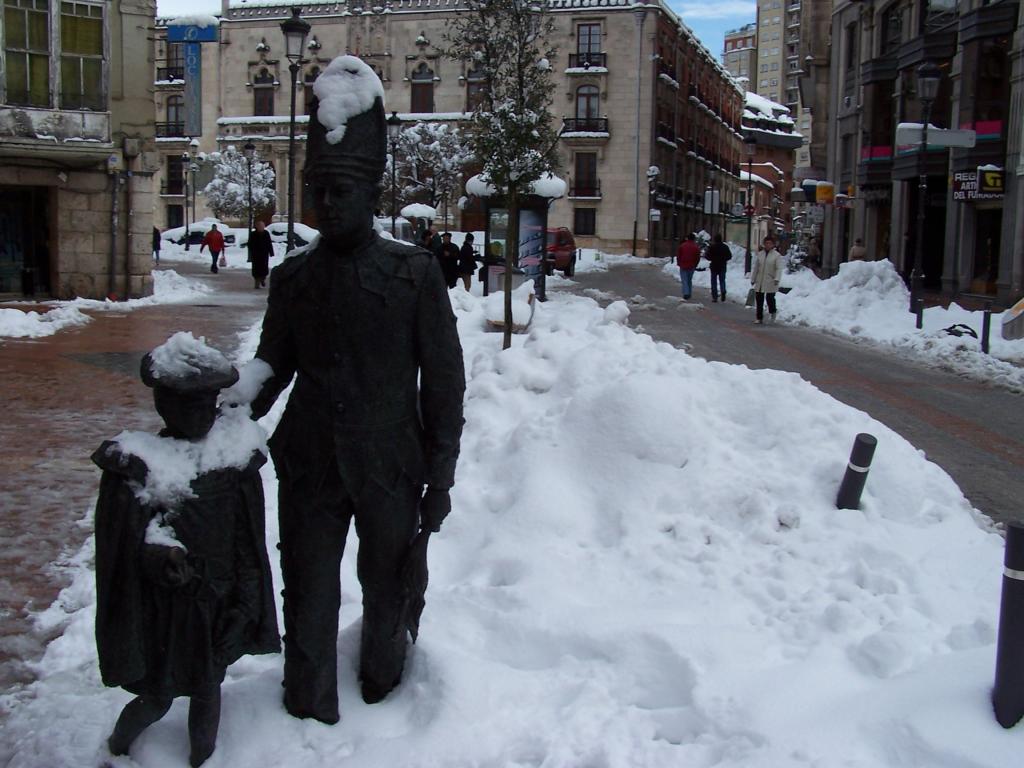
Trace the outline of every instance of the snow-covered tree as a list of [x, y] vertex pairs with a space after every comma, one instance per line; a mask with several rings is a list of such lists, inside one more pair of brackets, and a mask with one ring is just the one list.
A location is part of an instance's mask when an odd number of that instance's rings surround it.
[[[225, 150], [210, 156], [214, 165], [214, 177], [203, 191], [209, 207], [216, 217], [248, 222], [249, 206], [249, 175], [248, 163], [244, 155], [233, 146], [228, 146]], [[252, 161], [252, 204], [253, 216], [275, 203], [274, 172], [271, 165], [258, 159], [258, 154]]]
[[[411, 202], [423, 202], [437, 209], [443, 201], [459, 191], [464, 170], [473, 159], [472, 151], [465, 141], [457, 126], [434, 122], [418, 122], [403, 130], [396, 143], [395, 152], [397, 162], [396, 175], [399, 208]], [[385, 174], [385, 189], [390, 182], [390, 165]], [[390, 206], [390, 199], [385, 194], [386, 202]]]
[[455, 16], [445, 39], [447, 56], [463, 62], [483, 79], [484, 90], [473, 112], [467, 140], [483, 167], [483, 175], [505, 198], [509, 216], [510, 247], [505, 249], [506, 267], [504, 348], [510, 348], [512, 323], [511, 274], [516, 254], [520, 199], [535, 181], [556, 170], [557, 133], [550, 110], [554, 89], [550, 61], [556, 51], [547, 43], [555, 31], [546, 0], [466, 0], [467, 10]]

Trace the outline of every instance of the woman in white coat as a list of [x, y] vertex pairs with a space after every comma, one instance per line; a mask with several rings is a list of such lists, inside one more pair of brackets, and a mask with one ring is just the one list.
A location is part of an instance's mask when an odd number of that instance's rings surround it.
[[752, 268], [751, 277], [751, 283], [755, 291], [756, 307], [756, 324], [763, 324], [763, 312], [765, 300], [767, 300], [770, 321], [774, 323], [776, 314], [776, 306], [775, 295], [779, 287], [782, 274], [782, 256], [775, 248], [775, 239], [769, 234], [763, 241], [763, 249], [757, 252]]

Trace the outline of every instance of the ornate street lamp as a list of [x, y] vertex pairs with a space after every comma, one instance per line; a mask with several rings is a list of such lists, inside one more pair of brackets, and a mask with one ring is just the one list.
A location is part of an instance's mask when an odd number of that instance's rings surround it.
[[251, 238], [254, 221], [253, 220], [252, 181], [252, 165], [256, 151], [255, 145], [250, 140], [243, 146], [243, 152], [246, 160], [247, 166], [248, 202], [248, 224], [249, 238]]
[[749, 136], [744, 139], [744, 143], [748, 160], [748, 173], [747, 206], [746, 211], [748, 220], [747, 235], [747, 243], [744, 264], [744, 270], [745, 274], [751, 273], [752, 263], [751, 241], [752, 239], [752, 225], [754, 212], [753, 197], [753, 176], [752, 172], [753, 164], [753, 160], [756, 150], [756, 140]]
[[288, 209], [287, 250], [294, 248], [294, 212], [295, 138], [296, 82], [301, 64], [305, 63], [302, 57], [306, 38], [311, 28], [310, 24], [300, 18], [300, 7], [294, 6], [292, 10], [292, 17], [281, 23], [280, 27], [285, 38], [285, 55], [288, 60], [291, 84], [288, 163]]
[[912, 254], [910, 281], [910, 312], [915, 314], [920, 295], [924, 253], [925, 221], [927, 210], [927, 138], [932, 106], [936, 98], [941, 81], [942, 73], [938, 66], [931, 62], [925, 62], [916, 69], [917, 97], [921, 104], [922, 112], [922, 129], [920, 149], [918, 157], [919, 171], [919, 190], [916, 253], [916, 259]]
[[401, 132], [401, 120], [393, 110], [391, 114], [387, 119], [387, 132], [391, 157], [391, 231], [393, 236], [397, 238], [396, 227], [396, 157], [395, 150], [398, 138]]

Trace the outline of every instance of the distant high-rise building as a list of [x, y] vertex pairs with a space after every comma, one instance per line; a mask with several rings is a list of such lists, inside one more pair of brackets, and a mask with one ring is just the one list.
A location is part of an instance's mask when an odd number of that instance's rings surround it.
[[722, 61], [724, 66], [733, 77], [747, 88], [754, 89], [750, 84], [756, 76], [757, 52], [757, 23], [751, 23], [725, 33], [724, 48], [722, 55]]

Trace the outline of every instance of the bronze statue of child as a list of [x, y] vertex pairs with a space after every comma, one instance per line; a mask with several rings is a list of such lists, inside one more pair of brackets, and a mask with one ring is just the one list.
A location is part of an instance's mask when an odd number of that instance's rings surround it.
[[96, 639], [102, 682], [137, 695], [122, 711], [107, 742], [112, 755], [125, 755], [141, 732], [166, 714], [175, 696], [190, 696], [188, 723], [191, 766], [199, 766], [214, 752], [220, 716], [220, 688], [227, 667], [243, 655], [276, 652], [280, 647], [264, 531], [264, 500], [259, 468], [265, 461], [265, 433], [239, 408], [218, 414], [217, 393], [238, 380], [238, 373], [221, 354], [188, 333], [177, 333], [141, 361], [141, 380], [153, 389], [155, 408], [167, 426], [157, 435], [127, 431], [102, 444], [91, 458], [103, 471], [95, 518], [97, 600]]

